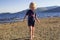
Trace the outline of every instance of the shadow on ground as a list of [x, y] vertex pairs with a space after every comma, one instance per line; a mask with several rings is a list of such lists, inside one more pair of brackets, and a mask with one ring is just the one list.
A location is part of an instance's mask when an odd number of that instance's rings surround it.
[[29, 40], [29, 37], [23, 37], [25, 38], [21, 38], [11, 39], [14, 40]]

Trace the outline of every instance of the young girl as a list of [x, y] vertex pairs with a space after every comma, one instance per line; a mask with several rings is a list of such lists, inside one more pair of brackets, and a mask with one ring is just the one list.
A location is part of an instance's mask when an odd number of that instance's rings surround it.
[[30, 8], [27, 12], [24, 18], [25, 19], [27, 15], [28, 17], [28, 24], [30, 31], [30, 40], [32, 40], [34, 36], [35, 26], [34, 28], [35, 21], [36, 19], [39, 23], [39, 21], [37, 17], [35, 12], [34, 11], [36, 8], [36, 4], [32, 2], [31, 1], [29, 8]]

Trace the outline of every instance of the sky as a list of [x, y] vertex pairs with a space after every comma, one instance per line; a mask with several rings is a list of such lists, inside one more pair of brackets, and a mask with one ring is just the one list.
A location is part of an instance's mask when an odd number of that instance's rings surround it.
[[0, 13], [3, 13], [8, 12], [13, 13], [21, 11], [29, 8], [29, 4], [32, 2], [35, 2], [37, 5], [37, 7], [42, 7], [55, 6], [60, 6], [60, 0], [0, 0]]

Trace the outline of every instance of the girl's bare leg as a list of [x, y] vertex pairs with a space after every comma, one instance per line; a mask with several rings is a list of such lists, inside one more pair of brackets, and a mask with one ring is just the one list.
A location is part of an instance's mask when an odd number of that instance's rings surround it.
[[32, 35], [34, 39], [34, 35], [35, 27], [32, 27]]
[[32, 26], [29, 27], [30, 31], [30, 40], [34, 39], [33, 38], [32, 33]]

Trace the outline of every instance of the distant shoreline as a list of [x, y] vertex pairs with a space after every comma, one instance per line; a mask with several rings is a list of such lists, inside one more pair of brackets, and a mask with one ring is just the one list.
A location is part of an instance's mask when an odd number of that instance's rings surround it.
[[[7, 23], [12, 23], [19, 22], [23, 22], [23, 19], [19, 20], [15, 20], [7, 21], [0, 21], [0, 24]], [[46, 18], [38, 18], [42, 20], [43, 19], [51, 19], [56, 18], [60, 18], [60, 17], [50, 17]], [[26, 18], [25, 21], [27, 20]]]

